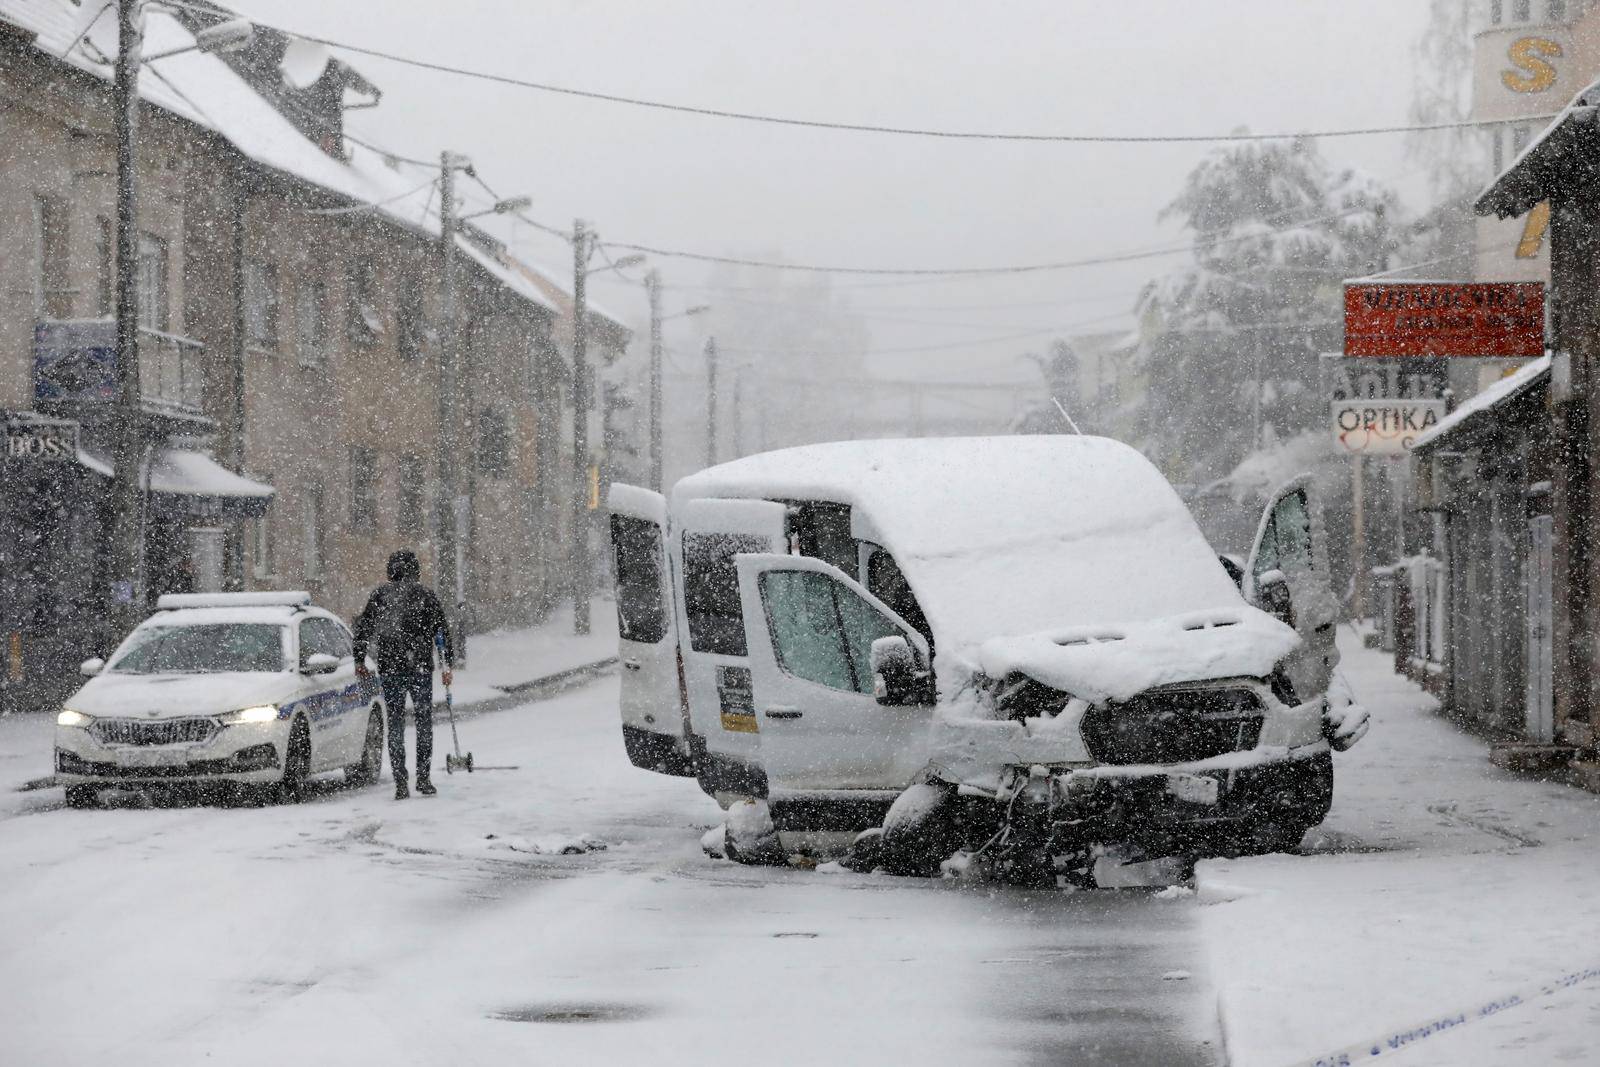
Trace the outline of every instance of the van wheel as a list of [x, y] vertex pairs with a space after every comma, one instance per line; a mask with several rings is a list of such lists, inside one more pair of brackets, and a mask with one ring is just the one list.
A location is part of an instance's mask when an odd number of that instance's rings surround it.
[[782, 849], [766, 801], [752, 798], [744, 798], [733, 802], [729, 807], [726, 820], [725, 851], [728, 859], [741, 864], [763, 866], [787, 866], [787, 858]]
[[878, 865], [889, 873], [917, 877], [930, 877], [938, 874], [942, 863], [962, 846], [955, 788], [940, 782], [921, 782], [908, 787], [894, 803], [885, 818], [877, 856]]
[[90, 785], [65, 786], [65, 800], [68, 807], [75, 809], [84, 809], [96, 807], [98, 802], [98, 788]]
[[384, 735], [382, 717], [379, 706], [374, 705], [370, 712], [360, 762], [344, 767], [345, 780], [353, 787], [367, 786], [377, 781], [381, 773]]
[[311, 741], [308, 727], [304, 719], [296, 719], [293, 725], [286, 754], [283, 775], [276, 787], [279, 803], [298, 803], [303, 801], [311, 765]]

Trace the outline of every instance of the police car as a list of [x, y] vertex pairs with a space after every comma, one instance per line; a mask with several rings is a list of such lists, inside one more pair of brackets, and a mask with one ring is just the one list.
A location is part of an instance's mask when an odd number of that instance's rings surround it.
[[137, 627], [106, 662], [92, 658], [80, 668], [90, 679], [58, 712], [54, 766], [70, 807], [92, 806], [103, 787], [161, 784], [226, 785], [298, 801], [309, 776], [340, 768], [352, 783], [367, 784], [379, 778], [384, 741], [384, 713], [377, 682], [356, 678], [351, 633], [336, 615], [312, 605], [308, 592], [162, 595], [152, 616]]

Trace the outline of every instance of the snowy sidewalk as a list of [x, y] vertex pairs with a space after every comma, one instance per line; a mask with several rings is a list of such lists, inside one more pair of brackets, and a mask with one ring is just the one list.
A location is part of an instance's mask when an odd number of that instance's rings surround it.
[[[596, 597], [591, 604], [591, 633], [581, 636], [573, 634], [571, 604], [560, 606], [538, 626], [473, 635], [467, 639], [467, 666], [456, 672], [453, 688], [457, 709], [494, 702], [498, 706], [508, 697], [523, 695], [531, 685], [555, 676], [608, 666], [617, 656], [617, 617], [613, 601]], [[434, 688], [440, 700], [443, 695], [442, 682], [436, 675]]]
[[[1370, 734], [1349, 753], [1335, 755], [1336, 794], [1331, 815], [1303, 842], [1303, 854], [1202, 862], [1197, 873], [1201, 926], [1209, 946], [1227, 1050], [1234, 1067], [1273, 1067], [1302, 1063], [1360, 1044], [1343, 1062], [1391, 1061], [1401, 1065], [1589, 1063], [1600, 1040], [1600, 978], [1547, 995], [1529, 995], [1545, 984], [1600, 963], [1600, 944], [1593, 935], [1600, 894], [1600, 796], [1512, 775], [1490, 765], [1486, 744], [1438, 717], [1434, 700], [1392, 672], [1389, 659], [1341, 630], [1342, 671], [1374, 718]], [[1479, 1019], [1478, 1007], [1518, 993], [1523, 1000]]]

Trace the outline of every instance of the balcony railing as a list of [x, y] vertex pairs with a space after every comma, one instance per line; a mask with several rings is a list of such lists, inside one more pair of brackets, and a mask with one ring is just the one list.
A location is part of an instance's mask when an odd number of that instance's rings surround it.
[[203, 407], [203, 365], [204, 345], [190, 338], [157, 330], [140, 328], [140, 367], [139, 382], [141, 399], [148, 404], [180, 409], [189, 413], [199, 414]]

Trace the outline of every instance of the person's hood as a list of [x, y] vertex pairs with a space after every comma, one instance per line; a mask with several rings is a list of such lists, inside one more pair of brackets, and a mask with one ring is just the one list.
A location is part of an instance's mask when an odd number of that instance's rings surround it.
[[65, 705], [93, 717], [128, 718], [151, 721], [218, 714], [253, 706], [291, 701], [299, 688], [299, 676], [286, 672], [234, 672], [191, 674], [159, 674], [105, 673], [88, 681]]
[[1073, 627], [989, 640], [979, 647], [977, 667], [992, 679], [1019, 673], [1093, 704], [1126, 700], [1155, 686], [1238, 677], [1267, 678], [1283, 658], [1300, 644], [1300, 636], [1290, 627], [1255, 608], [1241, 603], [1237, 606], [1114, 625]]

